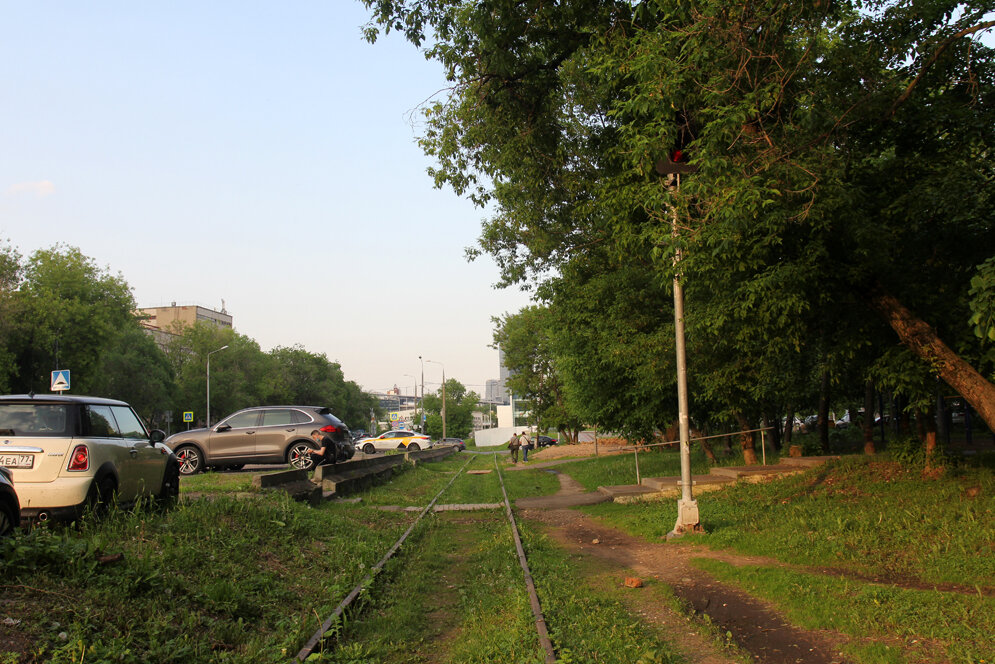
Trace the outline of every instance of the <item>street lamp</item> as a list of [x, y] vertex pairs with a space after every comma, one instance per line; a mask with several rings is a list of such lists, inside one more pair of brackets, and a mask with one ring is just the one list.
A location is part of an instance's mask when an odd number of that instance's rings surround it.
[[417, 419], [417, 391], [418, 387], [417, 382], [417, 378], [410, 374], [402, 374], [406, 377], [410, 377], [415, 382], [414, 386], [415, 398], [416, 399], [415, 404], [415, 416]]
[[425, 431], [425, 424], [424, 401], [424, 361], [420, 355], [419, 359], [421, 363], [421, 413], [422, 419], [420, 423], [419, 432], [424, 435]]
[[[682, 258], [682, 253], [678, 243], [678, 215], [676, 205], [670, 204], [672, 235], [675, 242], [675, 253], [673, 261], [675, 269], [674, 278], [675, 348], [676, 352], [680, 446], [681, 456], [681, 497], [678, 502], [678, 516], [674, 528], [667, 536], [671, 537], [701, 530], [697, 501], [693, 497], [692, 487], [693, 483], [690, 464], [690, 442], [685, 333], [684, 295], [680, 265]], [[669, 155], [657, 162], [656, 169], [657, 173], [666, 177], [666, 187], [676, 192], [680, 185], [680, 175], [697, 172], [696, 166], [682, 162], [680, 151], [676, 151], [674, 159]]]
[[206, 376], [206, 416], [207, 426], [209, 429], [211, 425], [210, 408], [210, 359], [212, 354], [219, 352], [228, 348], [227, 344], [216, 350], [207, 353]]
[[427, 362], [437, 364], [442, 367], [442, 415], [443, 433], [442, 438], [446, 439], [446, 388], [445, 369], [443, 363], [430, 360], [424, 360]]

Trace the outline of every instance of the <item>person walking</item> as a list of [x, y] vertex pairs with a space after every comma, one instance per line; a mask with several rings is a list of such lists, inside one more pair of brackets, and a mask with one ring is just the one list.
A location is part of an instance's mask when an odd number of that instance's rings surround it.
[[526, 463], [528, 459], [528, 452], [533, 449], [533, 445], [527, 431], [523, 431], [520, 437], [520, 440], [523, 458], [523, 463]]
[[519, 434], [513, 432], [513, 434], [509, 441], [508, 445], [513, 463], [516, 464], [518, 463], [518, 457], [519, 449], [521, 445]]

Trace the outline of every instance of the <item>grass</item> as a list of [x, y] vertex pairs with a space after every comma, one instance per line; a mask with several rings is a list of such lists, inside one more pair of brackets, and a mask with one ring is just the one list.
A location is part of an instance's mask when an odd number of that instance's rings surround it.
[[[636, 484], [635, 454], [630, 452], [580, 460], [559, 466], [556, 469], [569, 475], [579, 482], [590, 492], [601, 486]], [[680, 456], [676, 449], [639, 452], [639, 470], [641, 478], [680, 475]], [[707, 459], [701, 451], [693, 448], [691, 458], [693, 474], [708, 474], [709, 465]], [[740, 457], [738, 461], [730, 459], [727, 465], [734, 465], [742, 462]]]
[[[686, 536], [679, 544], [703, 544], [714, 549], [772, 558], [803, 569], [735, 567], [707, 560], [700, 563], [708, 571], [778, 605], [794, 621], [811, 628], [840, 630], [855, 637], [900, 637], [899, 644], [882, 641], [851, 646], [851, 655], [861, 663], [901, 661], [903, 645], [914, 650], [935, 649], [954, 662], [994, 661], [995, 604], [990, 596], [995, 582], [995, 473], [985, 468], [952, 468], [940, 479], [923, 479], [921, 472], [882, 458], [849, 457], [802, 474], [757, 484], [741, 483], [698, 497], [704, 535]], [[588, 513], [645, 539], [660, 541], [676, 520], [676, 500], [659, 503], [608, 504], [582, 508]], [[844, 578], [815, 573], [820, 568], [836, 569]], [[860, 579], [881, 580], [883, 585]]]
[[[204, 473], [181, 481], [187, 499], [171, 511], [115, 510], [104, 520], [85, 519], [74, 527], [43, 526], [0, 542], [0, 573], [4, 580], [1, 618], [12, 618], [18, 625], [0, 623], [0, 663], [73, 662], [286, 662], [415, 517], [371, 508], [381, 505], [426, 505], [467, 461], [470, 469], [494, 469], [494, 456], [457, 454], [437, 462], [407, 466], [391, 482], [362, 493], [359, 504], [326, 503], [315, 509], [293, 502], [280, 492], [252, 492], [250, 473]], [[677, 541], [776, 559], [783, 564], [735, 566], [705, 558], [697, 562], [708, 572], [778, 606], [791, 621], [812, 629], [836, 630], [851, 636], [848, 657], [862, 664], [939, 661], [966, 662], [993, 661], [995, 634], [995, 472], [984, 468], [954, 468], [937, 480], [884, 459], [848, 458], [799, 475], [759, 484], [739, 484], [698, 497], [705, 533]], [[362, 608], [348, 619], [339, 645], [320, 656], [319, 662], [418, 662], [542, 661], [504, 511], [430, 514], [366, 593]], [[520, 524], [549, 628], [562, 662], [650, 664], [681, 661], [664, 633], [634, 616], [615, 587], [587, 570], [529, 524]], [[659, 541], [676, 520], [676, 501], [583, 507], [587, 512], [650, 541]], [[631, 470], [631, 454], [568, 464], [556, 468], [591, 486], [616, 483]], [[501, 498], [497, 472], [460, 476], [440, 499], [442, 503], [497, 503]], [[503, 472], [510, 498], [555, 493], [559, 485], [554, 474], [535, 472]], [[640, 455], [643, 476], [678, 474], [677, 454], [663, 452]], [[666, 587], [653, 587], [660, 602], [674, 602]], [[822, 567], [834, 568], [840, 575], [821, 574]]]
[[[341, 644], [315, 658], [315, 662], [334, 662], [338, 664], [448, 662], [452, 664], [476, 664], [480, 662], [542, 663], [543, 657], [507, 521], [501, 516], [476, 514], [436, 514], [403, 561], [393, 566], [360, 615], [349, 620], [343, 628]], [[543, 536], [523, 527], [523, 537], [534, 576], [540, 580], [540, 599], [560, 663], [676, 664], [684, 661], [656, 631], [635, 619], [613, 593], [589, 584], [577, 584], [571, 561]]]
[[[275, 493], [236, 499], [223, 496], [189, 502], [162, 515], [149, 510], [116, 511], [100, 521], [86, 520], [76, 528], [41, 527], [0, 542], [0, 572], [4, 581], [4, 615], [21, 622], [1, 628], [2, 643], [19, 645], [0, 654], [0, 662], [21, 664], [37, 662], [284, 662], [309, 635], [316, 623], [314, 616], [329, 613], [340, 596], [362, 577], [361, 566], [372, 564], [406, 526], [408, 516], [375, 512], [353, 513], [328, 505], [314, 510]], [[101, 563], [102, 555], [121, 554], [119, 562]]]
[[247, 472], [224, 472], [208, 471], [192, 475], [182, 476], [180, 482], [180, 494], [200, 494], [204, 493], [219, 494], [246, 493], [259, 491], [252, 483], [252, 478], [256, 475], [286, 470], [283, 468], [279, 468], [272, 471], [267, 471], [251, 473]]
[[[753, 594], [778, 604], [791, 621], [811, 629], [832, 629], [854, 637], [872, 637], [885, 640], [897, 637], [906, 648], [924, 661], [937, 661], [940, 654], [953, 662], [964, 664], [989, 661], [995, 652], [995, 599], [978, 595], [901, 588], [773, 568], [753, 566], [737, 567], [713, 560], [699, 560], [697, 564], [717, 578], [733, 582]], [[899, 649], [880, 643], [866, 650], [859, 645], [851, 653], [863, 661], [873, 661], [880, 656], [899, 657]]]

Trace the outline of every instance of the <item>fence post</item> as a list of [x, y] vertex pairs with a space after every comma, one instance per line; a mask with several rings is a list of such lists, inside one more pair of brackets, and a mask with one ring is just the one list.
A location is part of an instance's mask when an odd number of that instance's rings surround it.
[[766, 465], [766, 460], [765, 439], [764, 430], [765, 429], [761, 428], [761, 437], [762, 453], [763, 465]]
[[636, 484], [641, 486], [641, 481], [640, 474], [638, 458], [638, 448], [635, 448], [634, 451], [635, 461], [636, 477], [637, 481]]

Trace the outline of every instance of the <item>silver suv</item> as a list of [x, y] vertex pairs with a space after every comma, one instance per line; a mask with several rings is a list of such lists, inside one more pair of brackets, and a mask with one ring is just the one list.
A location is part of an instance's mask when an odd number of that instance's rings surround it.
[[325, 407], [305, 406], [264, 406], [244, 409], [226, 417], [212, 427], [179, 432], [166, 439], [165, 443], [179, 457], [181, 474], [190, 475], [211, 467], [240, 469], [245, 464], [289, 463], [296, 468], [307, 470], [315, 463], [310, 451], [317, 448], [310, 436], [313, 430], [319, 430], [334, 441], [338, 449], [337, 460], [347, 460], [355, 453], [348, 427]]
[[161, 444], [166, 435], [160, 430], [150, 431], [126, 402], [95, 397], [50, 395], [0, 395], [0, 465], [11, 470], [20, 504], [21, 520], [69, 519], [75, 517], [88, 505], [101, 505], [113, 500], [129, 503], [146, 496], [173, 502], [179, 491], [179, 463], [169, 449]]

